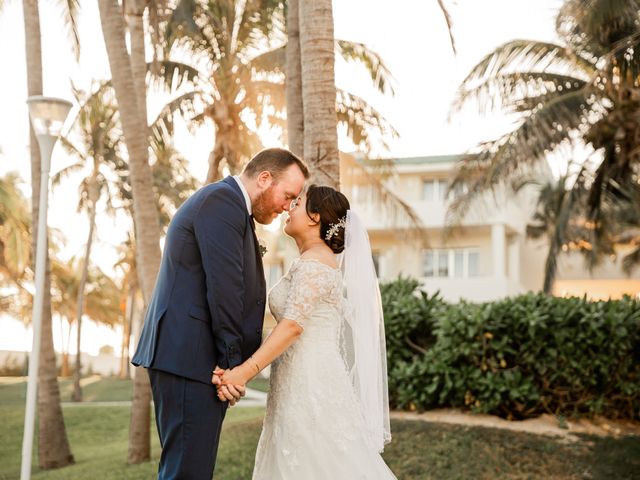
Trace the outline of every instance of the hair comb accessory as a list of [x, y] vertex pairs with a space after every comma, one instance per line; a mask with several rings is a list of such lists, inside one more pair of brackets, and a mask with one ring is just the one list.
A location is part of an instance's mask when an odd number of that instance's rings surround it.
[[343, 216], [337, 223], [333, 223], [329, 225], [329, 229], [326, 234], [325, 236], [325, 240], [328, 241], [335, 235], [340, 227], [346, 228], [346, 216]]

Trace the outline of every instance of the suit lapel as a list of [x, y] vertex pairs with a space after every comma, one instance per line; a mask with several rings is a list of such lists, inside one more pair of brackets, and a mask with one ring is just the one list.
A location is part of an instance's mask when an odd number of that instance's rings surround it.
[[259, 265], [259, 269], [261, 274], [261, 278], [264, 278], [264, 269], [262, 259], [262, 255], [260, 251], [260, 245], [257, 237], [255, 223], [253, 216], [250, 216], [250, 222], [253, 233], [254, 243], [254, 249], [256, 254], [257, 264]]
[[260, 281], [262, 282], [264, 278], [264, 270], [259, 243], [256, 232], [255, 222], [252, 216], [250, 216], [246, 208], [245, 198], [236, 180], [231, 176], [227, 176], [223, 181], [232, 187], [237, 194], [239, 200], [245, 208], [244, 211], [246, 212], [247, 218], [252, 230], [254, 245], [254, 249], [258, 267], [259, 265]]

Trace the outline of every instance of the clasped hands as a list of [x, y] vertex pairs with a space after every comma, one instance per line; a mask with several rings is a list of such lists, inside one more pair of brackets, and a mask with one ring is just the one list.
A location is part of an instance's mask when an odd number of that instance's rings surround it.
[[246, 384], [252, 377], [250, 370], [243, 363], [234, 368], [225, 370], [217, 366], [213, 372], [211, 382], [216, 386], [218, 398], [222, 401], [228, 401], [230, 406], [234, 406], [246, 393]]

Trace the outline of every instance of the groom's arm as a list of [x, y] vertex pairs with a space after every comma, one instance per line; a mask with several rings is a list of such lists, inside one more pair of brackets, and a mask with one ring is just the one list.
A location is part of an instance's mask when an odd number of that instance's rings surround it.
[[243, 242], [246, 225], [245, 212], [241, 203], [234, 197], [235, 193], [222, 188], [213, 189], [200, 205], [194, 220], [194, 231], [201, 255], [206, 281], [207, 299], [211, 316], [211, 323], [217, 354], [217, 364], [223, 369], [232, 368], [241, 363], [241, 322], [244, 305], [244, 278], [243, 271], [244, 265]]

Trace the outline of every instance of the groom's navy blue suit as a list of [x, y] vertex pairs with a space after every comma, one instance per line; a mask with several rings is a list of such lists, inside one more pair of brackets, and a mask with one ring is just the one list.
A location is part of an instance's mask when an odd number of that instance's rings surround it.
[[214, 466], [220, 430], [227, 404], [217, 398], [215, 387], [211, 383], [212, 372], [216, 366], [226, 369], [239, 365], [260, 346], [265, 304], [265, 283], [261, 258], [253, 220], [249, 214], [242, 191], [232, 176], [199, 189], [178, 209], [168, 228], [161, 265], [152, 297], [149, 303], [141, 336], [132, 363], [149, 369], [159, 434], [163, 448], [158, 475], [160, 479], [211, 479]]

